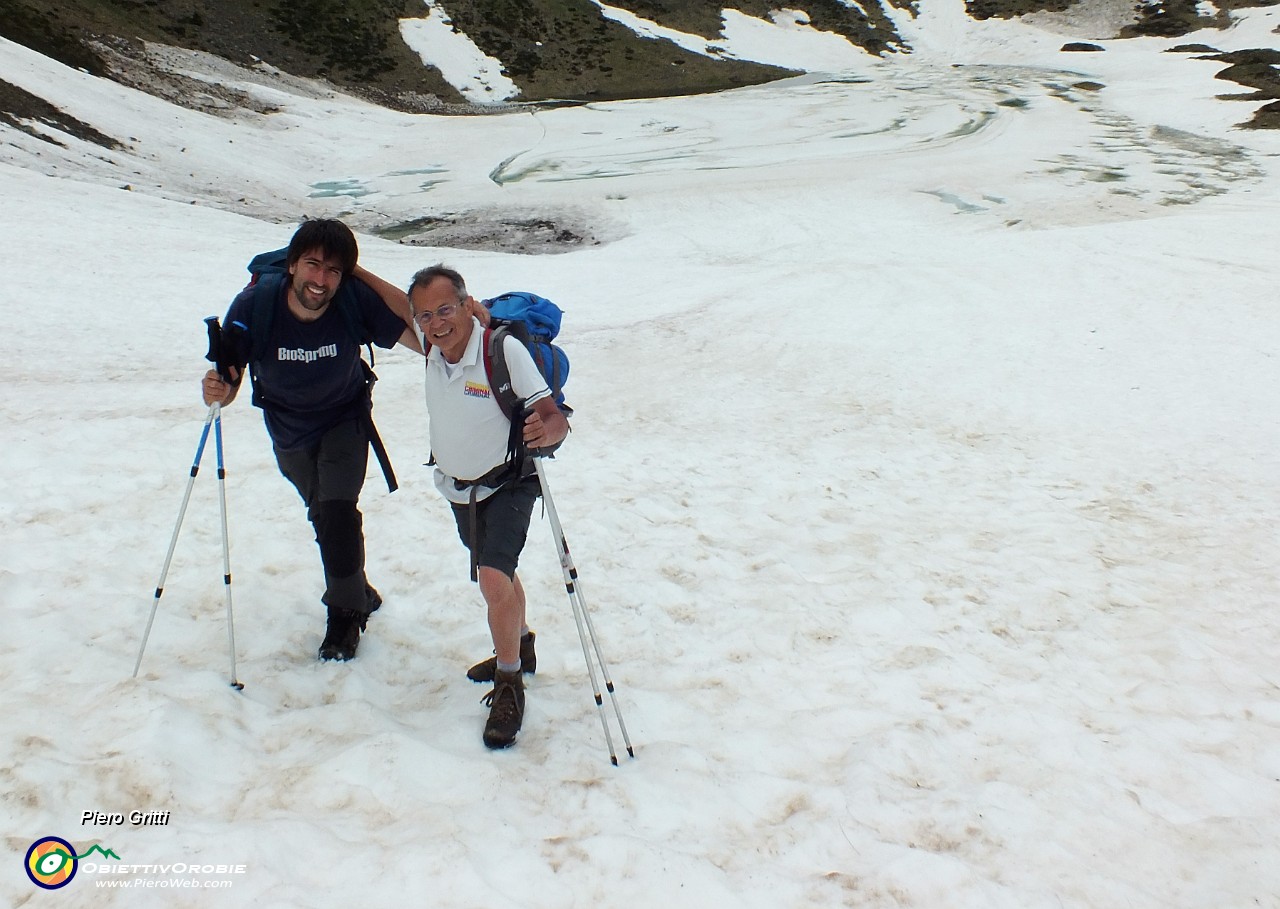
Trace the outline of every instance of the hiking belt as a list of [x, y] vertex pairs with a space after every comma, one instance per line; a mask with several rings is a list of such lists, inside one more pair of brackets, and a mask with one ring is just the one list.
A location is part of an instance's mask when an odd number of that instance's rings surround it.
[[477, 491], [480, 486], [492, 488], [495, 492], [508, 484], [522, 480], [535, 472], [534, 464], [523, 441], [523, 415], [525, 411], [522, 402], [515, 412], [515, 420], [510, 413], [506, 415], [510, 421], [506, 460], [476, 479], [467, 480], [453, 479], [455, 489], [460, 491], [470, 489], [468, 511], [471, 563], [471, 580], [475, 583], [478, 579], [477, 504]]

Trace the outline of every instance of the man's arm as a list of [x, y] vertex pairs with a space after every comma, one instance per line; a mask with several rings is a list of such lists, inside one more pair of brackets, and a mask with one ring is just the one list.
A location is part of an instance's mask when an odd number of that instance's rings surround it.
[[424, 353], [412, 321], [409, 299], [404, 292], [390, 283], [357, 264], [351, 276], [366, 284], [382, 301], [385, 306], [407, 326], [398, 339], [398, 343], [420, 354]]
[[398, 340], [398, 343], [420, 354], [425, 354], [417, 333], [413, 328], [406, 328]]
[[[363, 267], [357, 264], [351, 276], [360, 280], [369, 286], [382, 300], [387, 307], [408, 325], [412, 326], [412, 318], [410, 302], [406, 293]], [[468, 296], [466, 303], [473, 315], [480, 320], [482, 325], [487, 326], [491, 317], [488, 308], [472, 296]]]
[[411, 326], [410, 304], [406, 293], [357, 263], [351, 276], [360, 280], [370, 287], [382, 300], [385, 306], [402, 320], [406, 326]]
[[523, 434], [526, 445], [532, 448], [541, 448], [553, 445], [563, 440], [569, 431], [569, 423], [552, 398], [548, 396], [540, 399], [534, 403], [532, 411], [525, 420]]

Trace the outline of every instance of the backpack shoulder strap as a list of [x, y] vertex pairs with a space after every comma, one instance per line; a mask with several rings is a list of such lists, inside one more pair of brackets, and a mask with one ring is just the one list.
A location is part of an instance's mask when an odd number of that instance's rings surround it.
[[482, 340], [482, 354], [486, 376], [497, 403], [507, 419], [511, 420], [519, 404], [519, 399], [512, 387], [510, 374], [503, 345], [504, 340], [510, 333], [509, 326], [501, 323], [493, 323], [484, 330]]
[[[490, 388], [499, 407], [509, 422], [507, 454], [503, 465], [491, 472], [493, 482], [505, 483], [515, 481], [531, 474], [533, 469], [523, 437], [523, 422], [517, 417], [524, 402], [515, 392], [512, 385], [504, 348], [505, 339], [512, 334], [512, 326], [496, 321], [484, 329], [481, 346], [483, 364]], [[485, 485], [492, 485], [490, 479], [486, 477]]]
[[247, 266], [247, 270], [254, 276], [265, 274], [278, 274], [287, 272], [288, 262], [288, 246], [260, 253], [254, 256]]
[[249, 285], [253, 291], [251, 306], [251, 323], [249, 327], [250, 341], [250, 365], [261, 360], [265, 354], [268, 346], [281, 284], [281, 276], [274, 274], [260, 274], [254, 276]]

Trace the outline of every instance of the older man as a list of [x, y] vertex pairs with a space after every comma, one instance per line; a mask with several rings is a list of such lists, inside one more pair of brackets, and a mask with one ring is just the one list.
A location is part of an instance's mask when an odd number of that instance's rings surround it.
[[[427, 350], [426, 389], [431, 450], [436, 462], [435, 485], [452, 507], [460, 538], [470, 552], [484, 602], [495, 653], [493, 672], [494, 689], [486, 699], [491, 709], [482, 738], [489, 748], [505, 748], [513, 744], [522, 725], [525, 703], [521, 640], [532, 643], [527, 624], [525, 594], [516, 571], [539, 488], [536, 475], [530, 475], [524, 451], [512, 455], [513, 441], [528, 449], [548, 447], [564, 439], [569, 427], [531, 356], [517, 338], [505, 337], [503, 349], [514, 392], [523, 402], [523, 422], [516, 433], [501, 409], [486, 371], [483, 352], [484, 328], [472, 314], [474, 303], [459, 272], [439, 265], [418, 271], [409, 290], [411, 308], [422, 345]], [[482, 663], [469, 673], [475, 679]]]

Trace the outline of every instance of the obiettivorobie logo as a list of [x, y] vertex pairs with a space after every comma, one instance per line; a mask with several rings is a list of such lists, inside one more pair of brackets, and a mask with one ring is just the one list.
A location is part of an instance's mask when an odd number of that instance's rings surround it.
[[[247, 874], [248, 868], [244, 863], [168, 862], [125, 863], [114, 850], [95, 844], [79, 855], [71, 842], [55, 836], [45, 836], [31, 844], [24, 859], [24, 867], [28, 877], [34, 885], [47, 890], [61, 889], [76, 878], [90, 877], [92, 887], [118, 889], [169, 888], [223, 889], [232, 887], [239, 876]], [[97, 861], [86, 861], [98, 856]]]
[[45, 889], [58, 889], [68, 884], [75, 876], [80, 860], [99, 854], [107, 858], [119, 861], [120, 857], [110, 849], [104, 849], [95, 844], [83, 855], [76, 855], [73, 845], [58, 837], [48, 836], [35, 841], [27, 851], [24, 864], [29, 879], [36, 885]]

